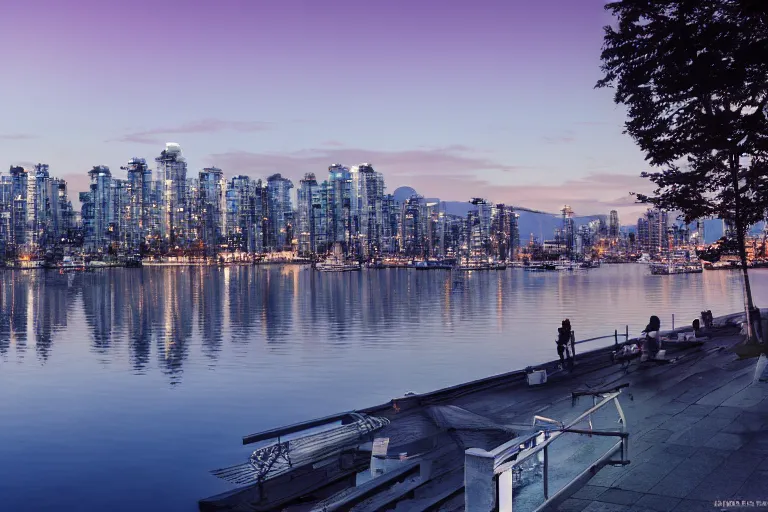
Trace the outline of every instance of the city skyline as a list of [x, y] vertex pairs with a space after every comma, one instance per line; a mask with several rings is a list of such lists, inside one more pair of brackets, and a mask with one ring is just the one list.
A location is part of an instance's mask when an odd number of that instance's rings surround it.
[[[618, 210], [622, 218], [636, 217], [644, 210], [627, 194], [648, 185], [638, 175], [647, 168], [638, 149], [621, 132], [625, 113], [607, 101], [610, 92], [591, 89], [599, 75], [600, 28], [609, 21], [600, 1], [520, 3], [486, 1], [480, 6], [426, 2], [372, 6], [339, 1], [319, 8], [308, 2], [229, 2], [222, 6], [137, 2], [126, 5], [85, 4], [76, 17], [54, 2], [7, 3], [0, 43], [18, 49], [6, 61], [6, 74], [19, 77], [0, 86], [5, 97], [15, 98], [0, 123], [0, 154], [9, 165], [48, 162], [74, 193], [88, 188], [83, 172], [98, 162], [116, 170], [131, 155], [149, 155], [153, 146], [173, 139], [186, 147], [191, 170], [217, 166], [231, 175], [267, 176], [279, 172], [293, 181], [331, 162], [371, 162], [388, 176], [391, 189], [406, 185], [446, 200], [466, 200], [467, 195], [554, 212], [565, 203], [584, 214]], [[40, 36], [29, 38], [27, 26], [39, 27]]]
[[[76, 193], [81, 206], [74, 208], [66, 181], [51, 174], [49, 164], [36, 164], [33, 169], [11, 166], [8, 176], [0, 175], [0, 250], [8, 257], [22, 261], [44, 257], [51, 263], [83, 253], [128, 263], [140, 256], [209, 258], [226, 253], [248, 254], [248, 258], [275, 252], [302, 258], [341, 252], [344, 256], [372, 262], [382, 257], [428, 258], [471, 261], [517, 259], [521, 251], [521, 234], [516, 207], [473, 197], [464, 204], [426, 197], [405, 186], [389, 194], [384, 175], [367, 162], [348, 167], [339, 163], [328, 165], [326, 179], [314, 172], [306, 173], [297, 185], [277, 172], [262, 180], [243, 175], [226, 176], [221, 168], [207, 167], [196, 173], [190, 169], [181, 145], [169, 142], [155, 159], [154, 170], [146, 158], [132, 157], [119, 171], [125, 171], [124, 179], [105, 165], [94, 165], [87, 173], [90, 183], [87, 191]], [[585, 218], [588, 224], [574, 225], [574, 210], [566, 204], [561, 210], [561, 225], [552, 226], [554, 239], [546, 240], [540, 223], [538, 244], [547, 254], [583, 258], [603, 239], [620, 240], [619, 212]]]

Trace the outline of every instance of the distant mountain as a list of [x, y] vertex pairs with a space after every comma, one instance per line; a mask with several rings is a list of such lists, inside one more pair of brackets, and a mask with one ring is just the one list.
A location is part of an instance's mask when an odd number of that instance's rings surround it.
[[[527, 241], [531, 234], [540, 239], [549, 239], [553, 238], [555, 230], [562, 227], [562, 217], [557, 213], [548, 213], [519, 207], [515, 210], [519, 215], [519, 230], [521, 241]], [[446, 213], [465, 217], [472, 207], [469, 201], [441, 201], [437, 198], [426, 198], [426, 202], [441, 202]], [[704, 220], [705, 242], [711, 243], [723, 237], [723, 222], [718, 219]], [[412, 196], [417, 194], [416, 190], [410, 187], [399, 187], [393, 194], [396, 201], [401, 203]], [[607, 223], [607, 215], [574, 216], [574, 223], [576, 227], [587, 224], [592, 221], [601, 218]], [[751, 229], [751, 234], [759, 234], [763, 232], [764, 223], [760, 222]], [[627, 231], [634, 232], [636, 224], [625, 225]], [[696, 229], [695, 223], [689, 226], [692, 232]]]
[[[537, 238], [541, 240], [553, 238], [556, 229], [562, 228], [562, 217], [558, 214], [534, 211], [523, 209], [517, 209], [516, 211], [519, 215], [518, 224], [521, 241], [527, 241], [532, 233]], [[446, 213], [456, 215], [465, 216], [472, 207], [469, 202], [449, 201], [444, 201], [443, 203]], [[574, 223], [576, 227], [587, 224], [592, 221], [601, 218], [607, 222], [607, 215], [591, 215], [589, 216], [578, 216], [574, 217]]]

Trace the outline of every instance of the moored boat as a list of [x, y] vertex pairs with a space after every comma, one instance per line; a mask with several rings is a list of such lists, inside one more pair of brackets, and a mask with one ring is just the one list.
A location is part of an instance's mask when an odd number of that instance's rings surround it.
[[80, 271], [85, 270], [86, 266], [85, 261], [81, 258], [74, 258], [70, 256], [65, 256], [62, 261], [58, 264], [58, 268], [62, 271]]
[[670, 262], [668, 263], [656, 263], [650, 264], [650, 270], [652, 275], [670, 275], [683, 274], [702, 273], [703, 270], [701, 264], [674, 262]]
[[413, 268], [420, 270], [451, 270], [453, 267], [453, 265], [442, 261], [436, 260], [428, 260], [424, 261], [417, 261], [412, 264]]
[[335, 244], [332, 254], [323, 261], [316, 264], [314, 269], [324, 272], [343, 272], [358, 271], [362, 269], [362, 266], [360, 262], [350, 261], [345, 258], [340, 244]]
[[556, 265], [552, 263], [548, 262], [540, 262], [538, 263], [532, 263], [524, 267], [526, 271], [531, 272], [540, 272], [557, 271], [558, 269]]
[[325, 261], [315, 265], [316, 270], [324, 272], [341, 272], [360, 271], [362, 267], [359, 263], [355, 263], [333, 262]]
[[23, 258], [11, 262], [6, 266], [9, 268], [22, 269], [26, 270], [39, 269], [43, 269], [45, 266], [45, 261], [41, 259], [36, 259]]

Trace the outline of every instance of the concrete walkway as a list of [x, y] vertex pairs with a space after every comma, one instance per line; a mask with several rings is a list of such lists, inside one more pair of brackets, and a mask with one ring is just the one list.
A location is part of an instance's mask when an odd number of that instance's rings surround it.
[[[555, 362], [537, 366], [550, 372], [546, 385], [529, 387], [521, 371], [431, 393], [400, 398], [361, 412], [386, 417], [392, 422], [376, 435], [389, 438], [391, 448], [435, 439], [441, 449], [452, 449], [452, 457], [443, 461], [439, 478], [416, 482], [418, 489], [401, 493], [397, 484], [384, 485], [355, 507], [361, 510], [381, 510], [368, 501], [383, 498], [398, 510], [415, 511], [423, 510], [464, 511], [464, 453], [467, 448], [492, 449], [509, 440], [508, 430], [455, 427], [447, 435], [430, 413], [431, 406], [453, 406], [515, 431], [529, 429], [535, 414], [568, 423], [588, 409], [592, 402], [588, 396], [572, 402], [571, 392], [611, 388], [629, 382], [619, 398], [627, 418], [630, 464], [622, 467], [606, 467], [556, 509], [573, 512], [768, 510], [768, 383], [752, 383], [757, 359], [739, 361], [730, 349], [743, 339], [734, 327], [700, 346], [667, 345], [667, 355], [675, 360], [668, 364], [632, 362], [628, 369], [612, 362], [611, 347], [578, 355], [572, 371], [557, 371]], [[306, 470], [301, 477], [270, 480], [269, 493], [254, 485], [202, 501], [201, 507], [231, 510], [308, 510], [314, 500], [355, 489], [352, 480], [330, 479], [330, 468], [341, 473], [342, 465]], [[613, 438], [573, 434], [558, 438], [549, 451], [549, 491], [551, 496], [589, 466], [615, 442]], [[535, 510], [543, 501], [543, 486], [540, 481], [515, 488], [514, 504], [515, 510]], [[595, 429], [616, 428], [616, 410], [608, 406], [594, 415]], [[735, 506], [736, 499], [745, 501], [747, 506]]]
[[629, 390], [634, 400], [622, 399], [630, 432], [630, 465], [623, 467], [606, 467], [561, 505], [556, 510], [574, 512], [598, 512], [768, 510], [768, 382], [753, 382], [756, 359], [738, 361], [726, 348], [736, 343], [736, 337], [714, 341], [693, 361], [628, 372], [626, 381], [631, 383]]

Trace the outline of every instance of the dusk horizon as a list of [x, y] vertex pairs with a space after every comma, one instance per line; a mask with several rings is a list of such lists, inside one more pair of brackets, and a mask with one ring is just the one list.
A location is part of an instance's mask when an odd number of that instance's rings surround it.
[[[228, 176], [240, 174], [264, 178], [277, 172], [296, 182], [309, 171], [321, 178], [329, 165], [368, 162], [385, 175], [389, 192], [406, 185], [429, 197], [463, 202], [474, 196], [554, 213], [567, 203], [580, 215], [606, 214], [615, 208], [627, 225], [645, 210], [628, 192], [647, 192], [650, 186], [639, 174], [649, 169], [639, 149], [622, 133], [625, 111], [610, 102], [610, 91], [592, 89], [600, 77], [599, 60], [603, 26], [611, 21], [599, 0], [579, 4], [551, 0], [537, 5], [489, 1], [471, 9], [458, 3], [394, 2], [384, 7], [338, 2], [320, 9], [308, 2], [228, 2], [222, 6], [192, 6], [175, 2], [138, 2], [128, 6], [87, 2], [77, 16], [53, 2], [10, 3], [0, 39], [7, 48], [20, 39], [28, 42], [6, 60], [6, 75], [20, 77], [2, 84], [3, 96], [15, 99], [0, 123], [0, 154], [4, 166], [49, 163], [52, 174], [67, 180], [73, 199], [89, 185], [87, 172], [93, 165], [108, 165], [115, 174], [133, 156], [152, 161], [169, 141], [181, 144], [191, 173], [215, 165]], [[29, 39], [26, 27], [35, 25], [43, 35]]]
[[0, 127], [0, 384], [1, 475], [3, 511], [336, 512], [537, 512], [768, 510], [768, 0], [356, 0], [229, 0], [198, 2], [175, 0], [4, 0], [0, 5], [0, 95], [5, 101]]

